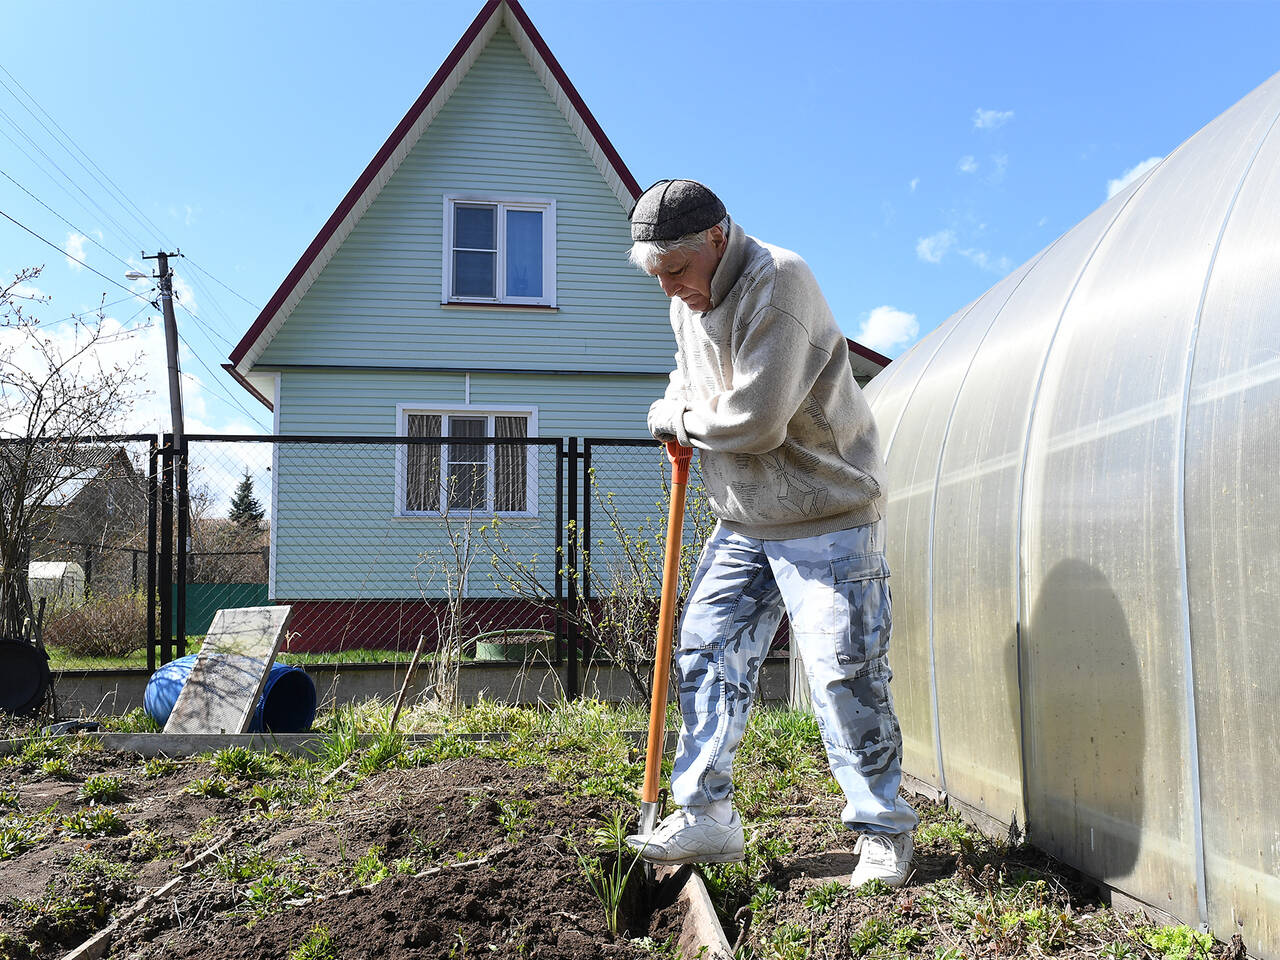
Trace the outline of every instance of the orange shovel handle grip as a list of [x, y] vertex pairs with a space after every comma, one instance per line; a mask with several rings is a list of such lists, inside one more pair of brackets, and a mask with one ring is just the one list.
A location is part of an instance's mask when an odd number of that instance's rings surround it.
[[665, 445], [668, 458], [672, 466], [672, 484], [687, 485], [692, 452], [692, 448], [682, 446], [676, 441], [667, 441]]

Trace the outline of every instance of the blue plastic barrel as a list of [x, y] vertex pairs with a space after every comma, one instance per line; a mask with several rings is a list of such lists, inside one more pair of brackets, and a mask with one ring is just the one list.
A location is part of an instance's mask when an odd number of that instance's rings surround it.
[[[276, 663], [272, 667], [266, 679], [263, 692], [250, 721], [249, 732], [270, 732], [281, 733], [304, 732], [310, 729], [315, 716], [317, 700], [314, 681], [299, 667]], [[196, 660], [196, 655], [188, 655], [165, 664], [155, 671], [148, 682], [144, 695], [144, 711], [163, 727], [166, 722]]]

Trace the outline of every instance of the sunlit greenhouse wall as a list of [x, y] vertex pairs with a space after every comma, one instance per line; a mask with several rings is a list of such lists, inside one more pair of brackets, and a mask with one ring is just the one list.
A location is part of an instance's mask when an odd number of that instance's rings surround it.
[[1113, 887], [1191, 923], [1208, 923], [1221, 939], [1240, 931], [1252, 956], [1280, 957], [1280, 658], [1280, 74], [1198, 132], [1153, 169], [920, 342], [867, 386], [887, 457], [889, 545], [896, 607], [892, 662], [908, 772], [998, 820], [1028, 828], [1033, 843]]

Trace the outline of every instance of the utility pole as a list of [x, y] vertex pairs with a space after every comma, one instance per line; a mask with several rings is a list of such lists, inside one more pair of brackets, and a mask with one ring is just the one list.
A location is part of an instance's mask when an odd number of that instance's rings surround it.
[[[155, 255], [142, 258], [158, 260], [157, 276], [165, 332], [172, 425], [172, 455], [167, 461], [161, 493], [162, 523], [161, 564], [166, 570], [170, 561], [166, 556], [170, 544], [177, 543], [175, 600], [172, 625], [166, 613], [168, 588], [163, 585], [160, 604], [163, 636], [162, 653], [167, 661], [170, 651], [168, 641], [172, 628], [176, 627], [177, 657], [186, 655], [186, 561], [189, 548], [189, 501], [187, 451], [185, 443], [178, 347], [178, 336], [173, 304], [172, 273], [167, 262], [170, 256], [181, 256], [180, 251], [169, 253], [160, 251]], [[176, 539], [169, 531], [176, 492]]]
[[172, 300], [172, 273], [168, 265], [168, 257], [181, 255], [180, 251], [172, 254], [159, 251], [155, 256], [142, 256], [145, 260], [158, 260], [158, 278], [161, 306], [163, 314], [167, 356], [172, 428], [175, 449], [184, 450], [183, 417], [176, 320]]

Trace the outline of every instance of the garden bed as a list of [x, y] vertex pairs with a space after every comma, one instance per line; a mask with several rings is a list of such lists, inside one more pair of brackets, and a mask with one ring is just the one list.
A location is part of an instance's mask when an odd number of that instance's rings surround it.
[[[180, 877], [180, 882], [112, 933], [110, 956], [145, 958], [374, 957], [650, 957], [649, 944], [675, 943], [680, 921], [674, 887], [645, 889], [640, 868], [619, 910], [616, 934], [591, 884], [610, 874], [617, 848], [610, 814], [623, 811], [611, 793], [633, 767], [624, 741], [602, 762], [596, 783], [565, 782], [520, 744], [484, 744], [452, 737], [407, 750], [397, 737], [376, 739], [327, 783], [321, 782], [345, 763], [348, 739], [335, 733], [316, 762], [233, 749], [195, 759], [169, 761], [95, 749], [92, 739], [34, 741], [0, 768], [0, 799], [7, 815], [0, 841], [5, 885], [0, 902], [0, 958], [59, 957], [128, 910], [145, 893]], [[630, 808], [620, 822], [624, 833], [635, 813]], [[573, 766], [580, 771], [591, 763], [579, 756]]]
[[[279, 958], [436, 957], [558, 958], [676, 956], [681, 919], [674, 887], [645, 887], [638, 867], [612, 921], [605, 886], [615, 877], [620, 838], [634, 823], [642, 762], [629, 735], [638, 714], [595, 703], [567, 704], [555, 710], [519, 710], [490, 703], [455, 716], [406, 712], [407, 727], [444, 734], [428, 744], [390, 735], [358, 736], [386, 722], [377, 709], [330, 715], [311, 757], [230, 750], [175, 761], [104, 750], [93, 738], [33, 739], [0, 763], [0, 960], [58, 957], [110, 925], [110, 956], [136, 958]], [[736, 954], [742, 960], [825, 958], [1131, 957], [1187, 960], [1229, 950], [1182, 926], [1165, 927], [1106, 908], [1091, 883], [1026, 846], [987, 839], [942, 807], [915, 798], [922, 817], [914, 872], [904, 890], [848, 890], [853, 836], [838, 825], [841, 798], [828, 773], [811, 717], [763, 711], [754, 716], [739, 756], [737, 802], [749, 827], [746, 861], [704, 868], [707, 885], [731, 943], [749, 911], [753, 920]], [[481, 731], [504, 734], [486, 741], [464, 738]], [[136, 907], [149, 890], [165, 892]]]

